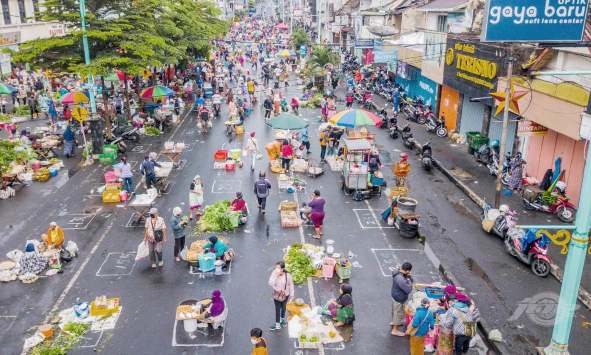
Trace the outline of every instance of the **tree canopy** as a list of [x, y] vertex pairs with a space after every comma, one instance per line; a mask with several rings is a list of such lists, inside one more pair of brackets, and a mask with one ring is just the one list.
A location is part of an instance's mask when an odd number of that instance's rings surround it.
[[50, 69], [60, 72], [73, 72], [83, 74], [107, 74], [117, 69], [134, 74], [139, 73], [148, 66], [159, 67], [169, 64], [176, 64], [198, 54], [205, 54], [209, 47], [209, 41], [222, 35], [227, 31], [228, 24], [218, 16], [222, 13], [214, 3], [204, 0], [86, 0], [86, 9], [87, 34], [90, 50], [91, 62], [90, 66], [85, 66], [82, 44], [82, 33], [78, 0], [47, 0], [43, 3], [44, 11], [38, 14], [39, 18], [44, 21], [54, 21], [64, 24], [67, 30], [65, 36], [29, 41], [21, 44], [18, 51], [12, 54], [14, 61], [18, 63], [30, 63], [33, 67]]
[[301, 46], [302, 45], [309, 45], [310, 43], [310, 39], [307, 33], [303, 28], [299, 27], [293, 30], [291, 37], [291, 43], [293, 47], [297, 52]]

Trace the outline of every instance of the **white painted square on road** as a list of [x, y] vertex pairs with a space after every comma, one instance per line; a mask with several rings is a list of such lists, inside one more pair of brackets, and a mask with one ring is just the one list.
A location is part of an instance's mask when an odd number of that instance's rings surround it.
[[56, 217], [55, 222], [65, 230], [83, 230], [87, 229], [90, 224], [94, 219], [97, 215], [94, 213], [65, 213]]
[[215, 179], [212, 185], [211, 191], [212, 193], [223, 194], [229, 193], [232, 194], [238, 191], [241, 191], [241, 180], [235, 179]]
[[121, 252], [110, 252], [105, 259], [97, 271], [96, 276], [101, 277], [107, 277], [126, 276], [131, 274], [136, 262], [135, 258], [136, 252], [129, 252], [125, 253]]
[[412, 272], [413, 278], [415, 282], [428, 284], [441, 281], [440, 276], [436, 268], [424, 252], [419, 249], [372, 249], [371, 250], [375, 257], [379, 267], [380, 271], [384, 277], [391, 277], [393, 272], [395, 272], [400, 265], [405, 262], [409, 262], [413, 265]]

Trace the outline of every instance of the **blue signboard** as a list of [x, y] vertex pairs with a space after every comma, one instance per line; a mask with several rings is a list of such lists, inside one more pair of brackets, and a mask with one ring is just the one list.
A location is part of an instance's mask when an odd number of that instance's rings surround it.
[[[407, 95], [415, 99], [420, 97], [425, 105], [430, 105], [433, 110], [436, 105], [438, 84], [435, 82], [421, 75], [420, 72], [415, 73], [412, 78], [408, 77], [404, 77], [400, 75], [400, 71], [397, 72], [399, 73], [394, 80], [403, 88]], [[401, 67], [399, 62], [398, 68]], [[407, 66], [408, 67], [414, 68], [413, 66]]]
[[482, 41], [501, 42], [549, 42], [578, 41], [582, 40], [588, 8], [588, 0], [488, 0], [482, 36]]
[[373, 51], [374, 53], [374, 63], [388, 63], [395, 62], [397, 58], [397, 53], [395, 47], [385, 48], [380, 45], [381, 46], [375, 46]]

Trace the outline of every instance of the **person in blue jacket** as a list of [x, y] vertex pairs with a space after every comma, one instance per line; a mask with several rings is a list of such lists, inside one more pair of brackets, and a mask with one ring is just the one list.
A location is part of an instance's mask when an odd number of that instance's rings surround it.
[[434, 330], [435, 324], [435, 318], [433, 314], [429, 309], [430, 301], [428, 298], [424, 298], [421, 303], [420, 307], [417, 307], [411, 323], [406, 332], [410, 337], [410, 355], [424, 355], [424, 338], [430, 331]]

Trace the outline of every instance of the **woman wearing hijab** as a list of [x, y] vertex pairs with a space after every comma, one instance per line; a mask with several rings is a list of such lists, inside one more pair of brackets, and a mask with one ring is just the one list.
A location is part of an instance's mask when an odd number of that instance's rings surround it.
[[196, 212], [202, 207], [203, 203], [204, 192], [202, 182], [200, 175], [196, 175], [192, 181], [190, 187], [189, 196], [189, 200], [190, 214], [189, 219], [192, 220], [194, 213], [198, 216], [200, 215]]
[[226, 251], [228, 251], [228, 247], [225, 243], [220, 240], [215, 236], [212, 236], [208, 238], [209, 242], [204, 245], [204, 249], [209, 251], [210, 252], [214, 253], [217, 259], [221, 259], [223, 258]]
[[48, 259], [42, 255], [37, 251], [32, 243], [28, 243], [25, 248], [25, 252], [19, 261], [20, 269], [20, 274], [39, 274], [47, 268], [48, 264]]
[[222, 315], [225, 309], [225, 302], [221, 296], [221, 290], [213, 290], [211, 298], [211, 302], [202, 314], [203, 314], [203, 318], [202, 318], [201, 322], [206, 323], [211, 323], [215, 322], [216, 318]]

